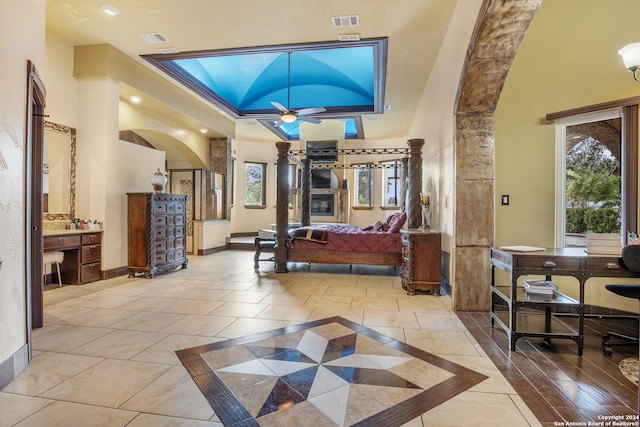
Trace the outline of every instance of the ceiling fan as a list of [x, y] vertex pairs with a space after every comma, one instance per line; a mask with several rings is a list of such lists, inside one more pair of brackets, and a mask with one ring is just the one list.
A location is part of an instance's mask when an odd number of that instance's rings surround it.
[[275, 107], [280, 111], [280, 119], [276, 126], [280, 126], [284, 123], [292, 123], [298, 120], [318, 124], [322, 122], [320, 120], [312, 117], [308, 117], [308, 115], [324, 112], [327, 110], [323, 107], [316, 107], [306, 108], [294, 111], [288, 109], [281, 104], [275, 101], [271, 101], [271, 104]]

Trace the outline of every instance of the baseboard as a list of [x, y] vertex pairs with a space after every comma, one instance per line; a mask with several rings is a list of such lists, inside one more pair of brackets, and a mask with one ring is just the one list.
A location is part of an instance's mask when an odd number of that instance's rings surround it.
[[118, 267], [111, 269], [102, 271], [101, 274], [101, 279], [104, 280], [114, 278], [128, 274], [128, 268], [125, 266], [120, 266], [122, 267]]
[[0, 391], [9, 384], [28, 366], [29, 360], [28, 344], [25, 344], [15, 353], [6, 360], [0, 364]]
[[221, 246], [213, 248], [201, 249], [197, 250], [197, 255], [201, 256], [206, 255], [207, 255], [223, 251], [227, 249], [228, 248], [225, 244], [225, 246]]

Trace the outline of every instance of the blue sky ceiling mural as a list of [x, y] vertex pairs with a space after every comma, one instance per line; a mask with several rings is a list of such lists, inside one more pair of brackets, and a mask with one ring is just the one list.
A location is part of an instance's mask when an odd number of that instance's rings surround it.
[[[350, 138], [358, 134], [354, 114], [383, 113], [387, 38], [347, 42], [334, 42], [204, 51], [171, 54], [143, 55], [144, 58], [208, 100], [234, 118], [255, 118], [268, 127], [276, 124], [279, 111], [271, 104], [276, 101], [291, 110], [315, 107], [324, 107], [326, 111], [312, 116], [321, 119], [325, 116], [349, 116], [345, 120]], [[279, 129], [292, 140], [300, 124], [289, 125]]]

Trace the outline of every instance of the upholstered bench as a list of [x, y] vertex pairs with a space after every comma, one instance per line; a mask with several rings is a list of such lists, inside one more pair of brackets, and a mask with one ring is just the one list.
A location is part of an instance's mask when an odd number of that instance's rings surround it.
[[274, 253], [277, 241], [274, 239], [264, 238], [260, 237], [256, 237], [254, 243], [255, 248], [254, 265], [254, 269], [259, 269], [259, 261], [268, 261], [275, 262], [274, 255], [269, 258], [260, 258], [262, 252], [267, 252]]

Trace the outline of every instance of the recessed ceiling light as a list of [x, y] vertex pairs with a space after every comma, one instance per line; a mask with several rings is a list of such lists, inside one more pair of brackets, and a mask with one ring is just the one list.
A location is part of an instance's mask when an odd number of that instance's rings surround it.
[[180, 129], [176, 131], [176, 135], [179, 136], [183, 136], [187, 133], [185, 132], [187, 131]]
[[130, 96], [130, 98], [129, 98], [132, 103], [137, 104], [141, 102], [141, 98], [138, 96]]
[[202, 134], [206, 134], [208, 131], [207, 129], [203, 128], [201, 128], [200, 131]]
[[109, 15], [114, 16], [118, 15], [120, 12], [117, 8], [109, 5], [103, 5], [102, 7], [103, 11]]

